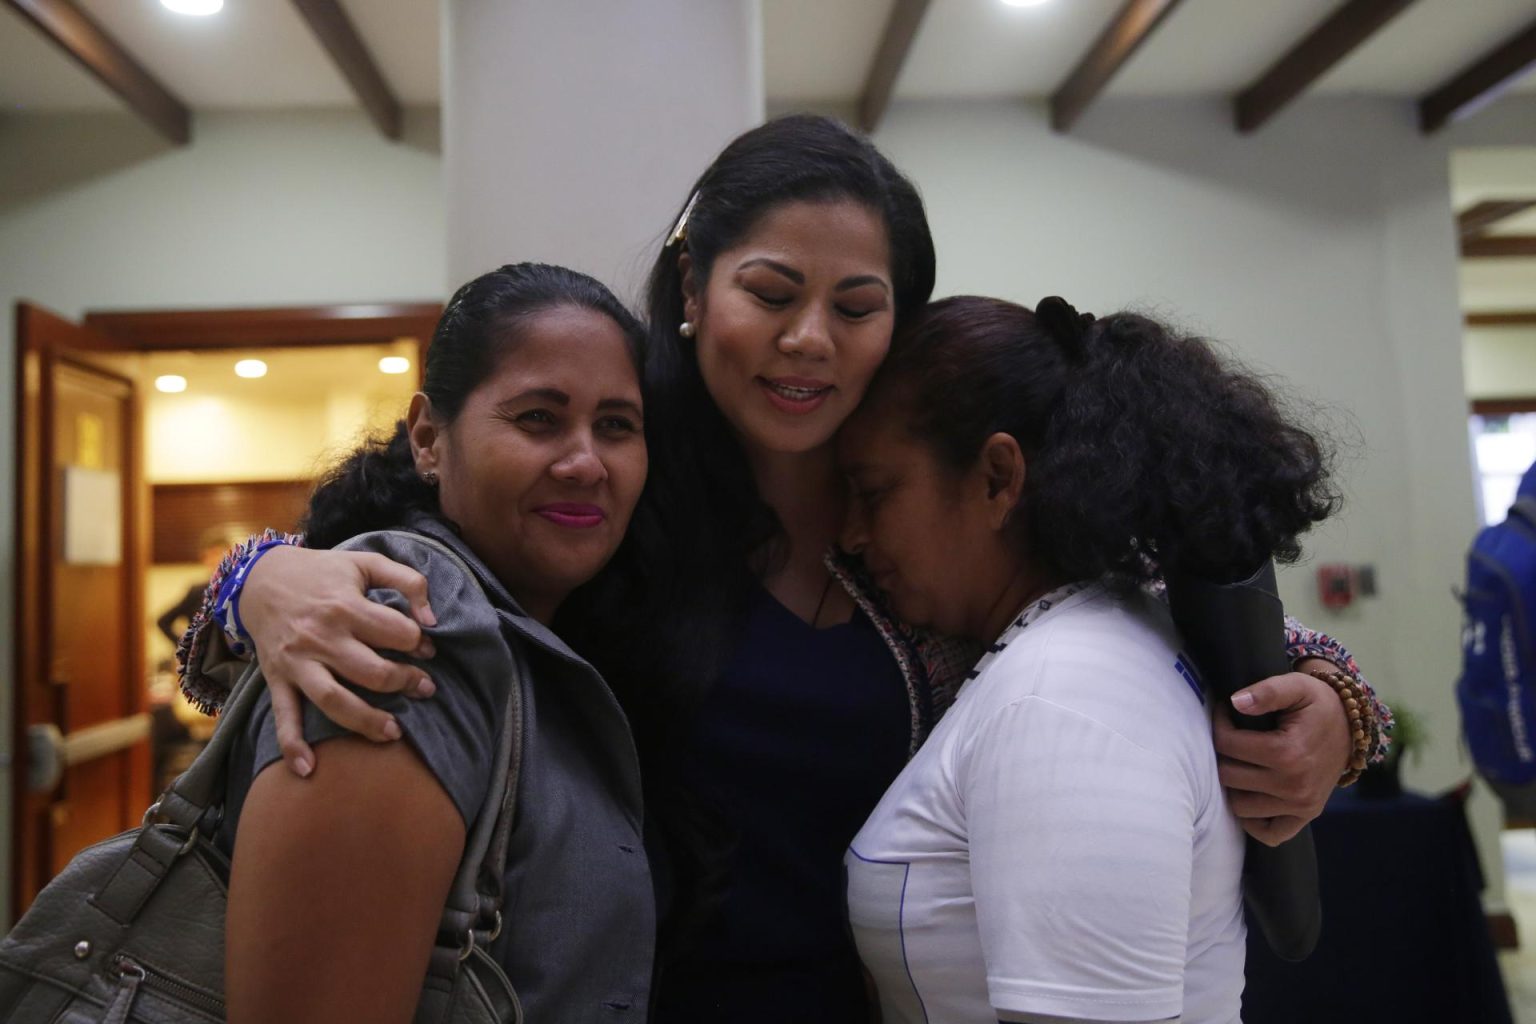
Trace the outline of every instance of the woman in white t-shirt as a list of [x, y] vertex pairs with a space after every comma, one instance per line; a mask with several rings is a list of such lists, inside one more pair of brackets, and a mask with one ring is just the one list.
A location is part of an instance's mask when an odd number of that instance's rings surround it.
[[1133, 313], [1093, 320], [1052, 297], [1034, 312], [1001, 300], [961, 297], [933, 304], [896, 340], [861, 409], [842, 432], [839, 449], [856, 494], [843, 544], [862, 557], [902, 618], [991, 644], [949, 711], [873, 812], [846, 854], [850, 919], [860, 954], [877, 984], [885, 1022], [1065, 1021], [1227, 1023], [1239, 1021], [1245, 937], [1241, 907], [1242, 831], [1226, 805], [1210, 740], [1211, 715], [1164, 604], [1147, 589], [1161, 567], [1232, 579], [1267, 557], [1295, 558], [1297, 536], [1335, 509], [1323, 446], [1289, 419], [1262, 383], [1227, 366], [1204, 344]]

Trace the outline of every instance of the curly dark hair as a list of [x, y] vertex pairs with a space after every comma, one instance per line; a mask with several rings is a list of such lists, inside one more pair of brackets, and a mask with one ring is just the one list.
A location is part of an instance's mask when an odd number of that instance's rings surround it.
[[[562, 267], [538, 263], [504, 265], [463, 285], [450, 299], [437, 325], [425, 359], [424, 393], [430, 398], [434, 412], [449, 422], [458, 415], [470, 393], [491, 375], [502, 356], [517, 343], [529, 320], [554, 308], [573, 306], [611, 317], [623, 332], [638, 371], [643, 357], [644, 331], [638, 320], [604, 285], [587, 275]], [[413, 512], [438, 513], [438, 494], [416, 472], [405, 421], [400, 419], [390, 433], [367, 438], [323, 476], [312, 496], [302, 526], [309, 548], [328, 548], [361, 533], [400, 526]]]
[[1293, 562], [1300, 554], [1299, 535], [1338, 510], [1339, 498], [1330, 478], [1331, 450], [1324, 438], [1296, 421], [1265, 381], [1220, 357], [1208, 343], [1137, 313], [1119, 313], [1094, 321], [1054, 298], [1042, 301], [1037, 313], [1000, 299], [959, 297], [934, 303], [899, 333], [871, 389], [872, 401], [895, 401], [913, 436], [931, 445], [943, 462], [958, 471], [972, 466], [988, 436], [1004, 431], [1017, 439], [1028, 466], [1020, 507], [1024, 542], [1031, 557], [1062, 580], [1107, 576], [1135, 581], [1177, 571], [1223, 582], [1245, 578], [1266, 558]]

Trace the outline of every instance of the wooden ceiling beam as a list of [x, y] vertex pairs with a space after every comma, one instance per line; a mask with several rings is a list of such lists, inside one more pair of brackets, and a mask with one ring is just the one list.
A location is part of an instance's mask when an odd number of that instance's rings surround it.
[[1536, 205], [1536, 200], [1485, 200], [1477, 203], [1458, 214], [1458, 229], [1461, 238], [1466, 239], [1481, 235], [1494, 223], [1522, 212]]
[[1536, 257], [1536, 235], [1484, 235], [1473, 238], [1463, 238], [1461, 245], [1461, 255], [1465, 258], [1507, 258]]
[[895, 0], [885, 27], [881, 42], [867, 77], [858, 105], [858, 118], [861, 128], [867, 133], [873, 133], [878, 127], [890, 102], [899, 73], [909, 54], [919, 28], [929, 6], [930, 0]]
[[1128, 0], [1076, 66], [1050, 98], [1051, 123], [1056, 132], [1066, 132], [1178, 4], [1181, 0]]
[[191, 116], [188, 107], [168, 90], [141, 64], [72, 0], [3, 0], [7, 5], [25, 18], [45, 36], [126, 103], [133, 112], [173, 143], [184, 146], [191, 139]]
[[402, 131], [402, 108], [348, 15], [337, 0], [293, 0], [294, 5], [336, 65], [381, 133], [391, 140], [400, 140]]
[[1346, 0], [1234, 99], [1234, 116], [1238, 131], [1245, 134], [1255, 131], [1411, 4], [1415, 0]]
[[1536, 66], [1536, 21], [1464, 69], [1420, 100], [1418, 105], [1421, 131], [1425, 134], [1433, 133], [1449, 123], [1471, 116], [1495, 100], [1524, 73]]
[[1507, 311], [1467, 313], [1464, 318], [1466, 326], [1489, 327], [1522, 326], [1536, 327], [1536, 309], [1529, 310], [1511, 310]]

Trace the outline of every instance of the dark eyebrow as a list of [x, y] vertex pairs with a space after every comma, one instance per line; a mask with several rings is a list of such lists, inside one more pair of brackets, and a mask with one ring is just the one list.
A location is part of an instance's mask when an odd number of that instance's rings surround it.
[[[744, 261], [737, 270], [744, 270], [754, 266], [765, 266], [799, 285], [804, 285], [806, 281], [805, 275], [794, 268], [765, 257], [761, 257]], [[844, 279], [835, 286], [835, 291], [840, 292], [867, 285], [875, 285], [888, 293], [890, 289], [888, 283], [877, 275], [859, 275]]]
[[570, 396], [564, 392], [551, 387], [533, 388], [509, 397], [498, 404], [503, 407], [514, 405], [530, 399], [539, 399], [563, 406], [568, 406], [570, 402]]
[[618, 409], [626, 410], [638, 417], [643, 417], [643, 411], [638, 403], [629, 399], [615, 397], [601, 400], [596, 407], [600, 410]]
[[[532, 399], [542, 400], [567, 408], [571, 402], [570, 396], [558, 388], [531, 388], [499, 402], [499, 408], [509, 408]], [[630, 411], [637, 416], [644, 416], [641, 407], [635, 400], [619, 397], [609, 397], [599, 401], [596, 407], [600, 410], [622, 409]]]
[[876, 285], [888, 293], [890, 289], [886, 281], [876, 275], [861, 275], [847, 278], [837, 284], [834, 290], [840, 292], [867, 285]]
[[804, 285], [806, 279], [803, 273], [786, 265], [765, 257], [760, 257], [745, 261], [739, 265], [738, 270], [744, 270], [754, 266], [764, 266], [778, 273], [799, 285]]

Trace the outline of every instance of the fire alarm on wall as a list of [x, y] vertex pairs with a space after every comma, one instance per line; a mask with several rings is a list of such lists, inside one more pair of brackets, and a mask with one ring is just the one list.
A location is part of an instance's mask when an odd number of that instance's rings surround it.
[[1375, 567], [1368, 565], [1356, 566], [1345, 564], [1328, 564], [1317, 567], [1317, 578], [1320, 602], [1328, 609], [1339, 610], [1348, 607], [1359, 597], [1376, 596]]

